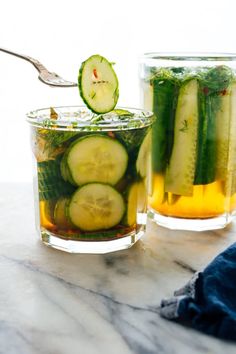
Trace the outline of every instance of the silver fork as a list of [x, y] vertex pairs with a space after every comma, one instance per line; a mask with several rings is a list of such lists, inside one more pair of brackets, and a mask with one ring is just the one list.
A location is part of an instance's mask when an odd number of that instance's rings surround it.
[[73, 82], [65, 80], [57, 74], [46, 69], [46, 67], [37, 60], [29, 56], [23, 55], [9, 50], [4, 48], [0, 48], [0, 51], [13, 55], [17, 57], [25, 60], [29, 62], [38, 70], [39, 74], [38, 79], [45, 84], [56, 87], [73, 87], [77, 86], [77, 84]]

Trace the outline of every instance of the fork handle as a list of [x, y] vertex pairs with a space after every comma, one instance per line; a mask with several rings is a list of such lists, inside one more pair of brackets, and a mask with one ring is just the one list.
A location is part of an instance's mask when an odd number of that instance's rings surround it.
[[4, 52], [8, 54], [12, 55], [25, 60], [29, 62], [40, 72], [47, 69], [38, 61], [39, 60], [33, 58], [29, 56], [23, 55], [9, 50], [4, 48], [0, 48], [0, 51]]

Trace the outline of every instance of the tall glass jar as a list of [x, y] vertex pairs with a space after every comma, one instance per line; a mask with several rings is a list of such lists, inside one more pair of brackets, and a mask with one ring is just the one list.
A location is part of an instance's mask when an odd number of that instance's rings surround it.
[[150, 53], [144, 55], [141, 61], [140, 72], [143, 108], [152, 110], [157, 118], [152, 131], [152, 163], [153, 177], [149, 193], [149, 214], [158, 224], [173, 229], [182, 229], [199, 231], [222, 228], [232, 221], [236, 208], [236, 54], [172, 54]]

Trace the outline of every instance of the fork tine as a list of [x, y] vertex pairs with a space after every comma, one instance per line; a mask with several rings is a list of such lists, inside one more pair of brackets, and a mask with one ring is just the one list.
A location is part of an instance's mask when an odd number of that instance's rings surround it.
[[59, 87], [76, 87], [77, 85], [76, 83], [65, 80], [58, 75], [54, 73], [49, 73], [49, 75], [45, 75], [45, 71], [42, 75], [42, 73], [39, 74], [38, 79], [45, 84], [50, 85], [48, 86]]

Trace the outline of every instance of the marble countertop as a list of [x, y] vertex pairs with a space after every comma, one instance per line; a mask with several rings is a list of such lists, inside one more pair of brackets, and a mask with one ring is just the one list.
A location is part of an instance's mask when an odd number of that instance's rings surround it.
[[33, 194], [31, 184], [0, 184], [0, 332], [0, 354], [134, 354], [156, 354], [197, 353], [232, 354], [236, 352], [236, 345], [209, 337], [198, 332], [161, 318], [157, 312], [161, 299], [172, 295], [173, 291], [185, 284], [196, 270], [202, 269], [212, 258], [236, 240], [236, 225], [231, 225], [224, 230], [204, 233], [173, 231], [167, 230], [149, 222], [146, 236], [131, 249], [106, 255], [72, 255], [51, 249], [41, 244], [37, 237], [34, 226]]

